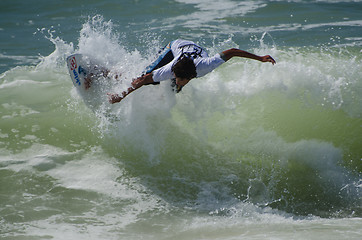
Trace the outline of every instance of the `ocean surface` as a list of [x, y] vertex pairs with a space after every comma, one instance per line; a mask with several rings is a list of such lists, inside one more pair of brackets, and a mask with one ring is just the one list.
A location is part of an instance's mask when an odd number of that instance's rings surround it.
[[[362, 1], [356, 0], [277, 0], [273, 1], [201, 0], [96, 0], [86, 1], [0, 0], [0, 239], [9, 240], [37, 239], [134, 240], [181, 240], [292, 239], [361, 240], [362, 235]], [[192, 40], [205, 48], [211, 55], [235, 47], [260, 55], [270, 54], [278, 62], [274, 65], [236, 57], [204, 77], [193, 80], [178, 95], [170, 91], [169, 82], [154, 86], [144, 86], [118, 104], [108, 105], [104, 94], [102, 102], [97, 108], [89, 108], [75, 90], [67, 71], [65, 58], [72, 53], [83, 53], [102, 63], [106, 67], [122, 74], [121, 80], [109, 83], [112, 91], [120, 92], [155, 59], [160, 48], [176, 38]]]

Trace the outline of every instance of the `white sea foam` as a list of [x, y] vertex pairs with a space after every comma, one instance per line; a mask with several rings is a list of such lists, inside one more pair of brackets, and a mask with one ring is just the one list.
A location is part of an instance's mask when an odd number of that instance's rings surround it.
[[49, 82], [41, 82], [32, 80], [22, 79], [24, 80], [19, 79], [17, 80], [16, 80], [9, 82], [4, 81], [4, 82], [0, 84], [0, 89], [7, 88], [12, 88], [23, 85], [32, 84], [49, 84]]
[[[103, 61], [108, 67], [123, 71], [127, 84], [113, 86], [118, 93], [135, 77], [139, 75], [153, 56], [150, 52], [129, 51], [119, 39], [112, 23], [97, 15], [84, 23], [78, 45], [50, 35], [56, 50], [42, 61], [36, 68], [18, 68], [3, 75], [0, 90], [4, 93], [19, 91], [18, 98], [1, 103], [1, 109], [10, 112], [2, 116], [5, 123], [0, 130], [0, 168], [6, 181], [15, 176], [17, 182], [12, 184], [25, 192], [6, 190], [15, 203], [1, 207], [0, 227], [4, 237], [25, 237], [64, 239], [203, 239], [237, 239], [242, 238], [309, 239], [358, 239], [361, 235], [361, 218], [323, 219], [313, 216], [302, 216], [292, 209], [319, 203], [307, 200], [319, 194], [326, 196], [317, 200], [346, 209], [345, 215], [333, 210], [327, 216], [355, 216], [353, 210], [359, 203], [361, 180], [344, 163], [349, 152], [345, 145], [354, 147], [353, 142], [358, 140], [361, 94], [360, 81], [361, 63], [358, 57], [343, 49], [337, 51], [314, 48], [280, 48], [275, 44], [271, 47], [259, 39], [261, 49], [250, 49], [257, 54], [271, 54], [279, 62], [275, 66], [243, 59], [233, 59], [205, 77], [191, 81], [181, 93], [176, 95], [170, 91], [168, 83], [141, 88], [110, 109], [116, 120], [110, 120], [108, 107], [95, 114], [85, 111], [84, 105], [77, 97], [65, 68], [64, 58], [75, 50]], [[311, 183], [322, 187], [320, 193], [311, 185], [307, 192], [292, 187], [292, 180], [299, 183], [301, 178], [293, 178], [299, 171], [298, 166], [309, 170], [302, 174], [315, 177]], [[213, 4], [202, 1], [186, 1], [202, 11], [209, 13], [220, 13]], [[233, 47], [238, 45], [231, 41], [205, 46], [213, 53], [219, 52], [221, 46]], [[237, 3], [226, 1], [223, 10], [235, 7]], [[285, 29], [302, 27], [288, 24], [276, 26]], [[306, 213], [319, 214], [319, 209], [306, 208]], [[192, 15], [190, 25], [201, 20]], [[346, 125], [357, 126], [345, 134]], [[254, 11], [252, 7], [243, 9], [247, 12]], [[239, 8], [231, 14], [243, 13]], [[31, 102], [40, 98], [42, 104]], [[333, 203], [343, 199], [341, 206]], [[158, 45], [164, 45], [157, 40], [151, 39]], [[317, 109], [320, 114], [314, 123]], [[209, 21], [216, 21], [217, 17], [210, 17]], [[30, 92], [27, 86], [35, 86]], [[61, 111], [68, 102], [68, 108]], [[303, 121], [312, 121], [305, 125]]]
[[170, 19], [170, 22], [181, 22], [185, 25], [192, 28], [195, 27], [199, 28], [206, 24], [208, 25], [212, 22], [217, 21], [224, 21], [221, 19], [228, 17], [239, 16], [243, 16], [249, 13], [256, 11], [257, 9], [265, 7], [267, 5], [262, 1], [246, 1], [240, 2], [216, 0], [218, 1], [196, 0], [178, 0], [179, 2], [188, 4], [189, 5], [193, 5], [198, 9], [194, 13], [182, 15], [176, 18]]

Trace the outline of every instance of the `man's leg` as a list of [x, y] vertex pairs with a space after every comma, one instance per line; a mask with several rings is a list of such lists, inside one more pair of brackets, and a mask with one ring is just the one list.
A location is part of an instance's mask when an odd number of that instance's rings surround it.
[[167, 64], [173, 60], [174, 58], [174, 57], [171, 50], [171, 46], [172, 42], [171, 42], [165, 46], [160, 54], [160, 56], [151, 64], [146, 68], [146, 74], [151, 72]]

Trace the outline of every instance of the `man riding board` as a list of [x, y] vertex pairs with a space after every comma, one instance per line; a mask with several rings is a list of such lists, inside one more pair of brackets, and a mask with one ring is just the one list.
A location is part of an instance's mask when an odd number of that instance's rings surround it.
[[175, 91], [178, 92], [192, 79], [198, 77], [202, 77], [230, 59], [234, 57], [240, 57], [252, 59], [264, 62], [269, 62], [274, 65], [276, 62], [270, 55], [260, 56], [238, 49], [234, 48], [229, 49], [217, 54], [212, 57], [209, 57], [206, 51], [192, 41], [178, 39], [169, 43], [165, 48], [157, 60], [150, 65], [146, 70], [146, 73], [132, 82], [132, 87], [128, 88], [128, 90], [123, 92], [121, 96], [117, 94], [109, 94], [109, 102], [113, 104], [114, 103], [119, 102], [129, 94], [142, 86], [151, 84], [155, 85], [163, 81], [171, 79]]

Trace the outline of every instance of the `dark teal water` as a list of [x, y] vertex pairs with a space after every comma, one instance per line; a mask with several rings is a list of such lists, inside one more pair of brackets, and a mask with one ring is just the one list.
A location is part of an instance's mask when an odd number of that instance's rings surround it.
[[[220, 1], [187, 0], [165, 1], [14, 1], [1, 0], [0, 5], [0, 239], [357, 239], [361, 239], [362, 103], [362, 34], [361, 1]], [[111, 85], [115, 92], [120, 91], [154, 59], [159, 48], [175, 38], [190, 39], [205, 47], [211, 55], [235, 46], [260, 55], [270, 54], [278, 61], [276, 66], [243, 59], [233, 59], [206, 76], [192, 81], [177, 95], [170, 92], [168, 83], [141, 88], [120, 103], [110, 107], [103, 105], [94, 112], [85, 105], [73, 87], [65, 65], [65, 57], [77, 51], [89, 55], [112, 69], [122, 72], [122, 82]]]

